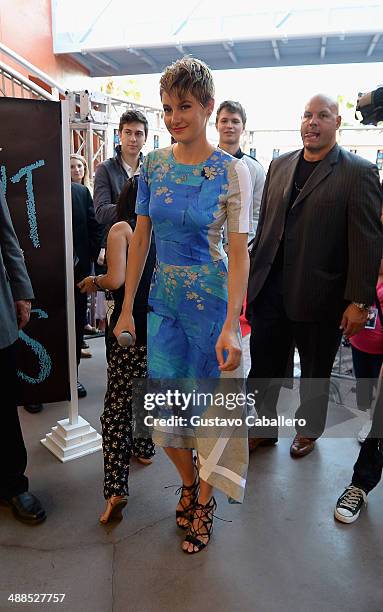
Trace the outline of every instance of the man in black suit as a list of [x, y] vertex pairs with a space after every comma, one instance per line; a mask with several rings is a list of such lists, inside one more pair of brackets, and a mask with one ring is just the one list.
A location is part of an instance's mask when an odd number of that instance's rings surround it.
[[0, 186], [0, 357], [1, 403], [0, 452], [0, 505], [5, 504], [11, 508], [15, 517], [27, 524], [38, 524], [45, 520], [46, 513], [38, 499], [28, 491], [28, 479], [25, 475], [27, 463], [27, 455], [17, 409], [17, 391], [18, 383], [16, 357], [16, 348], [18, 337], [18, 331], [26, 326], [30, 317], [31, 301], [34, 297], [30, 280], [26, 268], [22, 251], [15, 233], [3, 191]]
[[[262, 199], [259, 224], [252, 253], [249, 281], [247, 315], [252, 327], [250, 346], [252, 366], [249, 376], [249, 388], [255, 387], [259, 393], [257, 412], [276, 418], [276, 408], [281, 384], [270, 384], [270, 379], [283, 379], [290, 350], [294, 343], [300, 355], [302, 382], [300, 387], [301, 403], [295, 418], [306, 420], [306, 426], [299, 426], [290, 450], [293, 457], [304, 456], [313, 450], [316, 438], [323, 434], [327, 412], [329, 379], [342, 332], [349, 338], [365, 325], [368, 308], [372, 304], [382, 250], [382, 230], [380, 220], [382, 201], [377, 168], [369, 162], [339, 147], [336, 142], [336, 132], [341, 122], [337, 103], [324, 95], [316, 95], [306, 105], [301, 125], [303, 149], [286, 154], [272, 161], [267, 176]], [[276, 442], [277, 433], [269, 430], [270, 439], [266, 443]]]
[[[77, 366], [80, 362], [82, 342], [83, 342], [84, 328], [86, 321], [87, 299], [87, 295], [81, 293], [77, 286], [78, 282], [91, 273], [91, 263], [96, 260], [101, 247], [102, 233], [102, 227], [96, 222], [92, 197], [88, 188], [83, 185], [71, 182], [72, 206], [72, 224], [73, 232], [75, 291], [75, 316], [76, 338], [76, 350]], [[85, 388], [79, 381], [77, 385], [79, 398], [85, 397], [87, 393]]]

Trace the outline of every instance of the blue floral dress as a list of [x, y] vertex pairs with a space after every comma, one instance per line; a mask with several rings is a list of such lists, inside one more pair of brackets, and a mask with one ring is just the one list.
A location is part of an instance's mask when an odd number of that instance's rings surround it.
[[215, 351], [215, 345], [226, 317], [227, 301], [227, 257], [222, 245], [222, 228], [227, 219], [228, 231], [244, 233], [249, 231], [249, 223], [251, 190], [249, 186], [247, 169], [241, 161], [218, 149], [203, 163], [196, 165], [187, 165], [176, 162], [171, 147], [149, 153], [141, 169], [136, 209], [137, 215], [149, 215], [153, 224], [158, 260], [149, 300], [151, 310], [148, 323], [148, 373], [151, 378], [220, 377]]
[[[137, 215], [151, 216], [157, 252], [157, 262], [149, 298], [150, 311], [148, 317], [148, 377], [158, 379], [201, 379], [221, 377], [215, 351], [215, 346], [226, 317], [228, 293], [227, 288], [227, 257], [222, 245], [223, 227], [226, 222], [229, 232], [248, 233], [250, 224], [252, 189], [250, 175], [245, 163], [216, 148], [205, 162], [197, 165], [178, 164], [173, 155], [172, 146], [148, 154], [141, 168], [136, 208]], [[173, 435], [172, 439], [165, 437], [162, 441], [155, 436], [156, 443], [165, 446], [198, 447], [200, 462], [207, 461], [205, 475], [200, 477], [219, 487], [214, 476], [214, 466], [208, 465], [209, 452], [201, 455], [201, 444]], [[232, 497], [240, 500], [244, 494], [240, 487], [220, 486]], [[237, 463], [237, 467], [247, 461], [243, 457]], [[239, 469], [242, 478], [245, 467]]]

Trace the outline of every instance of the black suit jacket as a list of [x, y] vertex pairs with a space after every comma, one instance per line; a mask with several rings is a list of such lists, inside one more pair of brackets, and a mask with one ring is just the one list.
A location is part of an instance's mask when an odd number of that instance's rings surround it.
[[96, 222], [92, 198], [88, 188], [82, 185], [75, 183], [71, 183], [72, 205], [72, 220], [75, 274], [75, 278], [76, 282], [89, 275], [91, 271], [91, 262], [96, 260], [101, 246], [103, 228]]
[[383, 245], [380, 219], [382, 200], [378, 171], [375, 165], [335, 145], [310, 176], [285, 218], [293, 187], [294, 177], [301, 150], [286, 154], [272, 161], [266, 180], [261, 205], [260, 219], [251, 258], [248, 294], [248, 317], [252, 314], [254, 301], [266, 281], [283, 235], [284, 244], [283, 290], [285, 307], [288, 318], [297, 321], [319, 321], [325, 319], [340, 319], [346, 305], [352, 301], [372, 304]]

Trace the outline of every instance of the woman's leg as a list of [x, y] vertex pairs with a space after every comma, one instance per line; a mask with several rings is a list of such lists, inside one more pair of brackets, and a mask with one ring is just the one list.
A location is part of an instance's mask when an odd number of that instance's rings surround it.
[[[113, 342], [110, 347], [109, 356], [107, 390], [104, 402], [104, 411], [100, 418], [102, 427], [104, 462], [104, 497], [108, 500], [124, 497], [129, 494], [128, 483], [129, 467], [132, 444], [131, 419], [131, 402], [132, 370], [141, 357], [133, 347], [128, 350], [118, 346], [117, 342]], [[104, 515], [111, 511], [110, 503]]]
[[371, 371], [370, 375], [372, 379], [373, 387], [376, 393], [381, 370], [383, 361], [383, 355], [381, 354], [371, 354], [370, 357], [370, 367]]
[[202, 480], [200, 482], [200, 491], [198, 501], [200, 504], [204, 505], [211, 499], [213, 492], [213, 487], [206, 482]]
[[199, 483], [195, 466], [193, 459], [192, 450], [167, 447], [164, 450], [169, 458], [175, 466], [182, 480], [181, 496], [176, 508], [176, 520], [177, 526], [183, 529], [187, 529], [190, 524], [190, 517], [193, 511], [194, 506], [197, 501]]
[[168, 447], [164, 448], [164, 449], [168, 457], [172, 461], [176, 468], [181, 478], [184, 485], [189, 486], [193, 484], [195, 477], [195, 467], [193, 461], [192, 450], [188, 449], [183, 449]]
[[[206, 527], [206, 518], [209, 522], [213, 517], [214, 506], [210, 510], [206, 508], [212, 498], [213, 488], [210, 484], [201, 480], [197, 503], [194, 509], [191, 522], [186, 518], [179, 517], [177, 523], [181, 526], [186, 527], [190, 525], [194, 537], [202, 544], [207, 545], [210, 539], [210, 535]], [[167, 447], [164, 450], [175, 466], [181, 477], [184, 486], [191, 487], [195, 481], [196, 475], [195, 466], [192, 456], [192, 451], [187, 449], [180, 449]], [[177, 511], [182, 511], [185, 507], [193, 498], [194, 492], [186, 489], [182, 491], [182, 495], [177, 507]], [[198, 546], [186, 540], [182, 544], [182, 548], [185, 552], [190, 553], [198, 552]]]
[[370, 355], [352, 346], [352, 355], [355, 378], [356, 378], [356, 391], [357, 405], [360, 410], [364, 411], [368, 410], [371, 406], [373, 389], [371, 368], [370, 367]]
[[[155, 446], [151, 437], [141, 437], [143, 436], [136, 437], [133, 430], [132, 433], [133, 436], [132, 441], [132, 454], [144, 464], [151, 464], [151, 459], [155, 454]], [[136, 350], [137, 358], [132, 375], [134, 379], [143, 379], [147, 377], [147, 346], [142, 344], [143, 345], [137, 345], [133, 348]], [[131, 420], [132, 418], [132, 402], [130, 400], [129, 410]]]
[[182, 548], [185, 553], [191, 554], [196, 553], [208, 544], [211, 536], [214, 512], [216, 507], [216, 503], [213, 495], [213, 487], [206, 482], [201, 480], [200, 483], [200, 491], [197, 504], [195, 508], [188, 533], [182, 544]]

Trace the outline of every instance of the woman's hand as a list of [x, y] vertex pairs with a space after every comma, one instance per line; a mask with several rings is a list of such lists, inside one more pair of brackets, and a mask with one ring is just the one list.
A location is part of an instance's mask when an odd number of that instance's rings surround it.
[[[232, 329], [223, 327], [222, 331], [216, 344], [216, 353], [220, 371], [232, 371], [239, 367], [242, 353], [237, 331]], [[227, 351], [226, 361], [224, 357], [224, 351]]]
[[88, 276], [78, 283], [77, 286], [80, 290], [81, 293], [88, 293], [97, 292], [97, 288], [95, 284], [93, 282], [93, 276]]
[[122, 312], [114, 328], [113, 333], [117, 339], [122, 332], [128, 331], [132, 335], [133, 339], [133, 345], [135, 344], [136, 338], [135, 327], [134, 320], [132, 314], [126, 314]]

